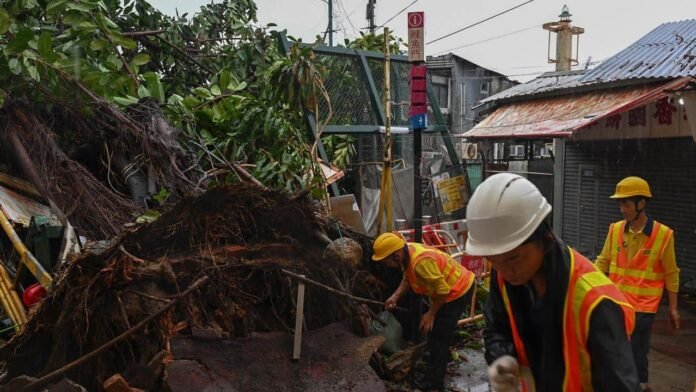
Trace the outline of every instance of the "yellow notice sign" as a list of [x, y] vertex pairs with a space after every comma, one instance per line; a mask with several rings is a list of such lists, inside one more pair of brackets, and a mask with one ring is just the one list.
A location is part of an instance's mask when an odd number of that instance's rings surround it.
[[468, 200], [466, 188], [466, 179], [462, 174], [451, 178], [442, 180], [437, 183], [437, 186], [441, 201], [443, 210], [446, 214], [464, 208], [464, 203]]

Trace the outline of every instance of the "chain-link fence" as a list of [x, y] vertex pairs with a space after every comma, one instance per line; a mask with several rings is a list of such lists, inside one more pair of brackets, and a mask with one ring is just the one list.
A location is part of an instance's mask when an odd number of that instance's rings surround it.
[[[385, 135], [376, 131], [385, 124], [384, 101], [385, 90], [384, 81], [385, 61], [382, 54], [335, 47], [315, 47], [314, 52], [323, 68], [323, 82], [329, 97], [329, 101], [320, 99], [316, 116], [321, 125], [331, 115], [323, 134], [344, 133], [355, 135], [357, 156], [349, 171], [360, 175], [356, 197], [362, 200], [361, 209], [364, 215], [375, 214], [380, 185], [381, 167], [384, 155]], [[391, 58], [390, 75], [391, 122], [393, 128], [392, 159], [395, 163], [394, 174], [395, 219], [405, 219], [411, 222], [413, 202], [413, 169], [417, 164], [414, 160], [414, 134], [402, 132], [409, 126], [409, 113], [410, 97], [409, 76], [411, 65], [405, 56], [398, 55]], [[421, 136], [422, 158], [420, 162], [423, 214], [445, 218], [449, 217], [450, 213], [445, 213], [433, 184], [438, 176], [455, 176], [461, 174], [468, 178], [466, 170], [461, 166], [456, 152], [447, 150], [447, 145], [454, 146], [455, 142], [452, 138], [446, 143], [443, 137], [451, 138], [445, 127], [439, 129], [445, 132], [423, 132]], [[443, 125], [438, 107], [430, 102], [428, 117], [429, 125]]]
[[320, 61], [324, 69], [324, 85], [330, 98], [328, 102], [324, 99], [319, 99], [318, 106], [318, 121], [323, 122], [331, 114], [329, 125], [358, 125], [379, 124], [380, 120], [372, 104], [368, 86], [369, 85], [359, 58], [334, 55], [320, 55]]

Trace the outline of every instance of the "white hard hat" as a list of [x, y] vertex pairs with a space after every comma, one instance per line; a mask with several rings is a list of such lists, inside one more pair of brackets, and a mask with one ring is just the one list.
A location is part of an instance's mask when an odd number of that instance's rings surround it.
[[489, 256], [501, 254], [514, 249], [531, 236], [551, 211], [552, 207], [542, 195], [536, 186], [524, 177], [509, 173], [501, 173], [489, 177], [477, 187], [468, 204], [466, 213], [468, 232], [468, 238], [464, 249], [469, 255], [484, 256]]

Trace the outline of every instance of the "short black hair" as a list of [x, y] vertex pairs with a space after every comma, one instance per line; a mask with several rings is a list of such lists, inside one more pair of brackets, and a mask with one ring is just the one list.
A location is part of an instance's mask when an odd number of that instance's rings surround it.
[[546, 253], [551, 249], [551, 245], [555, 240], [555, 236], [552, 229], [545, 219], [537, 228], [521, 245], [533, 242], [539, 241], [542, 245]]

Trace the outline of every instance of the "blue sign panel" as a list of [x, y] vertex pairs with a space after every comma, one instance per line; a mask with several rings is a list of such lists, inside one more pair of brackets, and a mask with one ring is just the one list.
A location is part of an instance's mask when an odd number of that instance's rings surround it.
[[411, 130], [427, 128], [427, 114], [417, 114], [419, 115], [414, 115], [410, 117], [410, 128]]

